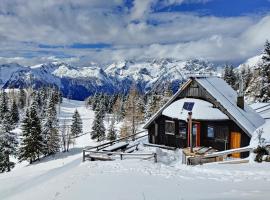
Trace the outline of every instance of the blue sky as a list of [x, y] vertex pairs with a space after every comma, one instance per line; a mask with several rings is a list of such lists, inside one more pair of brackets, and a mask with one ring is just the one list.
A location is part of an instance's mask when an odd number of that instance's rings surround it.
[[168, 58], [184, 59], [201, 58], [218, 63], [240, 63], [248, 58], [261, 53], [266, 39], [270, 39], [270, 0], [108, 0], [16, 0], [0, 0], [0, 63], [11, 62], [18, 62], [22, 64], [29, 65], [53, 61], [62, 61], [79, 65], [86, 65], [91, 62], [106, 63], [128, 59], [145, 59]]

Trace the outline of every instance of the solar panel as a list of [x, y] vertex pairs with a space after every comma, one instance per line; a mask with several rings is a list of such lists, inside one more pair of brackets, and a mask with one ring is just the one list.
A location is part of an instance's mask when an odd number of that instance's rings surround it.
[[193, 102], [184, 102], [183, 109], [184, 109], [188, 111], [192, 111], [193, 108], [195, 103]]

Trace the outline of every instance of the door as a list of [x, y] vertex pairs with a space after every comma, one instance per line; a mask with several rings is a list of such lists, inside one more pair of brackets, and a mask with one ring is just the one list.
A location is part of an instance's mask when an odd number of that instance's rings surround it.
[[195, 124], [193, 121], [192, 135], [192, 139], [193, 147], [199, 147], [200, 145], [200, 124], [199, 122], [195, 122]]
[[[230, 147], [230, 149], [240, 148], [241, 144], [241, 134], [238, 132], [231, 132]], [[233, 156], [232, 157], [236, 158], [240, 158], [240, 153], [235, 153], [231, 155]]]

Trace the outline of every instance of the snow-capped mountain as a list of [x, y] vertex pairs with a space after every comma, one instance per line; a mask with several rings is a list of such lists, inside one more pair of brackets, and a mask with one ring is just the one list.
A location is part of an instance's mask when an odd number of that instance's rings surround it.
[[59, 87], [64, 95], [76, 99], [84, 99], [88, 96], [96, 93], [103, 92], [111, 94], [118, 92], [127, 92], [134, 83], [140, 91], [144, 93], [154, 90], [157, 91], [162, 91], [168, 84], [172, 84], [173, 90], [176, 91], [181, 83], [185, 81], [190, 76], [194, 74], [217, 74], [216, 69], [211, 63], [203, 60], [191, 60], [185, 61], [169, 59], [159, 59], [161, 60], [143, 61], [126, 61], [114, 63], [106, 66], [100, 66], [96, 64], [91, 64], [88, 66], [79, 68], [66, 64], [67, 63], [55, 62], [28, 67], [24, 67], [17, 64], [5, 65], [1, 65], [1, 73], [0, 80], [4, 88], [15, 87], [15, 88], [32, 86], [36, 88], [47, 85]]
[[0, 87], [2, 87], [9, 79], [14, 72], [19, 71], [27, 68], [25, 67], [24, 67], [16, 63], [11, 63], [9, 64], [4, 64], [0, 65]]
[[259, 66], [262, 61], [263, 54], [261, 54], [256, 56], [255, 56], [248, 59], [243, 63], [238, 66], [238, 67], [241, 71], [242, 68], [245, 68], [250, 67], [248, 68], [253, 69]]

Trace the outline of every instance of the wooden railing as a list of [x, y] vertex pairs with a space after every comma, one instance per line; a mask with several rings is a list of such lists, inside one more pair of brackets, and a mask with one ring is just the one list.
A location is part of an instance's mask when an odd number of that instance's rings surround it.
[[[155, 153], [131, 153], [115, 152], [108, 152], [98, 151], [87, 150], [83, 151], [83, 163], [86, 159], [87, 158], [94, 158], [97, 156], [93, 156], [91, 155], [96, 155], [101, 154], [99, 155], [116, 156], [120, 156], [120, 159], [123, 160], [124, 156], [130, 157], [134, 157], [138, 158], [147, 159], [154, 158], [154, 162], [157, 162], [157, 154]], [[86, 153], [87, 152], [90, 154], [86, 155]], [[147, 156], [149, 157], [146, 157]]]
[[[91, 147], [87, 147], [83, 149], [83, 161], [85, 161], [85, 157], [88, 155], [86, 155], [87, 151], [89, 153], [94, 152], [94, 148], [96, 152], [100, 152], [98, 151], [101, 150], [107, 147], [112, 146], [112, 145], [118, 143], [116, 142], [126, 141], [130, 139], [135, 140], [148, 136], [148, 134], [146, 134], [139, 136], [138, 135], [147, 131], [140, 131], [132, 135], [124, 137], [108, 142], [95, 146]], [[112, 152], [108, 152], [106, 153], [110, 153]], [[116, 151], [115, 153], [117, 153]]]
[[248, 147], [244, 147], [235, 149], [226, 150], [224, 151], [216, 152], [209, 154], [204, 155], [203, 157], [208, 158], [222, 156], [226, 156], [236, 153], [250, 152], [254, 149], [252, 147], [246, 146]]
[[[194, 163], [201, 164], [211, 162], [225, 162], [223, 163], [227, 162], [223, 160], [226, 160], [227, 156], [236, 153], [250, 152], [254, 149], [252, 147], [246, 146], [248, 147], [236, 148], [238, 149], [233, 149], [222, 151], [211, 153], [203, 155], [187, 156], [184, 153], [182, 163], [185, 164], [190, 165], [194, 165]], [[243, 159], [237, 159], [235, 160], [231, 160], [230, 163], [241, 163], [242, 160], [245, 160]], [[210, 159], [212, 160], [209, 160]]]

